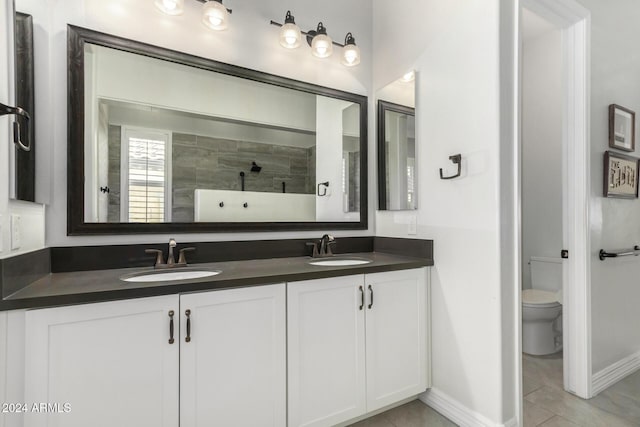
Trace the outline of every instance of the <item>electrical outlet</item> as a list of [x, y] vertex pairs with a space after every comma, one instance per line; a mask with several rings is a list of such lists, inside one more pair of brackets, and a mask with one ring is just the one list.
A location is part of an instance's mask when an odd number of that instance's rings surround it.
[[416, 235], [417, 233], [417, 216], [412, 214], [409, 218], [408, 225], [408, 230], [407, 228], [408, 235]]
[[21, 223], [21, 216], [17, 214], [11, 214], [11, 250], [18, 250], [21, 246], [21, 234], [22, 230]]

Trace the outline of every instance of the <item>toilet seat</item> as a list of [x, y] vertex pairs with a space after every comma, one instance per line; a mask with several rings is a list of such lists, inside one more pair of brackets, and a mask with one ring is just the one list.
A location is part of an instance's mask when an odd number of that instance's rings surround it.
[[554, 292], [541, 290], [537, 289], [527, 289], [522, 291], [522, 302], [523, 306], [534, 307], [538, 307], [542, 308], [558, 306], [562, 304], [558, 301], [558, 292]]

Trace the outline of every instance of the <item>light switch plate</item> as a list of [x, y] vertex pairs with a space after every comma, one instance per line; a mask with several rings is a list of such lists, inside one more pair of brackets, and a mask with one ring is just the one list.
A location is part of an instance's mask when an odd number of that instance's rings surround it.
[[412, 214], [409, 218], [408, 225], [408, 235], [416, 235], [417, 233], [417, 216]]
[[11, 214], [11, 250], [18, 250], [21, 246], [21, 234], [22, 230], [21, 221], [21, 216], [17, 214]]

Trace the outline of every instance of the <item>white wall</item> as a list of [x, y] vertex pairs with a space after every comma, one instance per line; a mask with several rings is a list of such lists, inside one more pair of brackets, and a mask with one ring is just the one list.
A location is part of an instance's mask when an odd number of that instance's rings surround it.
[[[43, 248], [44, 244], [44, 206], [31, 203], [14, 201], [9, 199], [9, 150], [13, 150], [12, 138], [10, 132], [11, 116], [2, 116], [0, 122], [0, 258], [5, 258]], [[10, 2], [5, 0], [0, 3], [0, 44], [0, 102], [11, 105], [13, 101], [12, 91], [14, 86], [9, 87], [9, 82], [13, 77], [12, 71], [13, 63], [9, 61], [9, 53], [14, 51], [8, 47], [14, 41], [8, 39], [8, 32], [11, 27], [9, 18]], [[17, 250], [11, 250], [10, 219], [11, 214], [21, 215], [22, 225], [21, 247]]]
[[637, 305], [640, 300], [640, 259], [633, 257], [602, 261], [596, 257], [600, 249], [615, 249], [630, 248], [640, 243], [640, 199], [624, 200], [603, 197], [603, 152], [608, 149], [608, 105], [614, 103], [627, 107], [636, 112], [636, 152], [630, 154], [636, 157], [640, 155], [640, 142], [638, 133], [640, 108], [640, 60], [637, 43], [640, 38], [640, 27], [636, 24], [640, 18], [640, 4], [633, 0], [618, 0], [614, 2], [603, 2], [596, 0], [579, 0], [591, 13], [591, 205], [590, 209], [591, 223], [592, 274], [591, 281], [592, 321], [592, 369], [595, 373], [617, 361], [640, 351], [640, 312]]
[[[386, 1], [374, 0], [374, 89], [379, 89], [414, 67], [418, 72], [416, 103], [416, 158], [419, 183], [419, 210], [410, 212], [376, 212], [376, 236], [408, 237], [407, 222], [417, 214], [417, 237], [434, 240], [435, 265], [432, 270], [433, 388], [494, 425], [514, 418], [516, 409], [515, 374], [515, 300], [513, 296], [513, 264], [508, 265], [515, 249], [501, 254], [503, 226], [512, 226], [508, 220], [501, 222], [501, 198], [504, 192], [513, 195], [512, 176], [500, 167], [512, 160], [507, 149], [503, 157], [502, 146], [514, 147], [510, 118], [501, 116], [502, 109], [512, 111], [510, 92], [501, 93], [500, 76], [505, 72], [503, 83], [513, 82], [513, 62], [501, 65], [501, 48], [507, 51], [506, 59], [512, 61], [515, 29], [514, 6], [495, 0], [477, 1], [463, 0], [403, 0], [394, 2], [392, 14]], [[439, 180], [438, 169], [443, 166], [446, 174], [454, 170], [447, 156], [462, 153], [462, 178], [447, 181]], [[501, 117], [510, 123], [501, 128]]]
[[95, 97], [124, 102], [216, 117], [310, 131], [315, 131], [315, 95], [303, 92], [262, 83], [175, 63], [124, 52], [99, 46], [91, 46], [96, 59], [95, 75], [96, 85]]
[[317, 126], [316, 141], [316, 184], [322, 182], [329, 182], [325, 196], [316, 196], [315, 206], [316, 210], [316, 221], [348, 221], [349, 214], [344, 212], [344, 200], [342, 188], [342, 170], [340, 166], [343, 156], [343, 111], [354, 104], [346, 101], [324, 97], [316, 97], [316, 122]]
[[[230, 27], [226, 32], [212, 32], [200, 24], [199, 2], [185, 1], [185, 15], [173, 17], [158, 12], [151, 1], [103, 0], [72, 0], [58, 1], [36, 0], [17, 0], [19, 9], [33, 14], [37, 32], [44, 32], [50, 45], [49, 60], [38, 62], [41, 53], [36, 53], [36, 86], [45, 81], [47, 95], [51, 101], [43, 114], [51, 125], [47, 131], [52, 137], [50, 157], [53, 166], [49, 179], [52, 188], [51, 201], [47, 215], [47, 245], [58, 246], [147, 242], [163, 242], [174, 236], [179, 241], [247, 240], [261, 238], [317, 237], [318, 232], [254, 233], [212, 234], [102, 236], [66, 237], [66, 154], [67, 146], [66, 123], [66, 27], [68, 23], [241, 66], [368, 96], [371, 85], [371, 21], [372, 6], [369, 0], [343, 2], [336, 0], [318, 2], [307, 0], [292, 5], [282, 0], [248, 1], [226, 0], [225, 5], [233, 9]], [[349, 31], [357, 38], [363, 59], [359, 67], [347, 68], [341, 65], [337, 54], [327, 60], [315, 59], [305, 46], [293, 51], [281, 48], [277, 42], [278, 28], [268, 24], [271, 19], [282, 21], [289, 7], [296, 18], [297, 23], [304, 29], [314, 28], [321, 19], [331, 36], [339, 40]], [[358, 235], [369, 235], [374, 232], [372, 225], [368, 231], [334, 231], [335, 236]], [[370, 156], [370, 182], [373, 182], [374, 157]], [[369, 150], [374, 153], [372, 131], [370, 127]], [[369, 200], [374, 198], [374, 186], [370, 185]], [[373, 214], [369, 214], [369, 223], [373, 223]]]
[[523, 41], [522, 96], [522, 257], [523, 289], [532, 288], [530, 269], [528, 263], [531, 256], [558, 257], [563, 246], [562, 223], [562, 110], [563, 106], [562, 91], [562, 43], [560, 30], [553, 30]]

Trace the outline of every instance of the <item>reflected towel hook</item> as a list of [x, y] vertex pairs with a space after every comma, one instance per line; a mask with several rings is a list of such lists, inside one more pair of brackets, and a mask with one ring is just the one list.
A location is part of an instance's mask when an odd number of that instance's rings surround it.
[[439, 172], [440, 174], [440, 179], [446, 180], [456, 178], [460, 176], [461, 174], [461, 154], [457, 154], [455, 155], [449, 156], [449, 160], [450, 160], [455, 164], [457, 164], [458, 168], [457, 167], [457, 172], [455, 175], [447, 176], [448, 177], [443, 176], [443, 170], [441, 167]]
[[[11, 107], [4, 104], [0, 103], [0, 116], [7, 115], [19, 115], [25, 118], [28, 130], [27, 136], [31, 139], [31, 122], [29, 113], [25, 110], [20, 107]], [[30, 142], [27, 141], [27, 144], [24, 144], [21, 139], [20, 125], [17, 121], [13, 123], [14, 131], [14, 143], [22, 150], [26, 152], [31, 151], [31, 147]]]
[[[327, 187], [329, 187], [329, 181], [325, 181], [327, 182], [318, 183], [317, 186], [317, 195], [320, 196], [326, 196], [327, 192]], [[322, 186], [324, 187], [324, 191], [321, 195], [320, 190], [320, 186]]]

